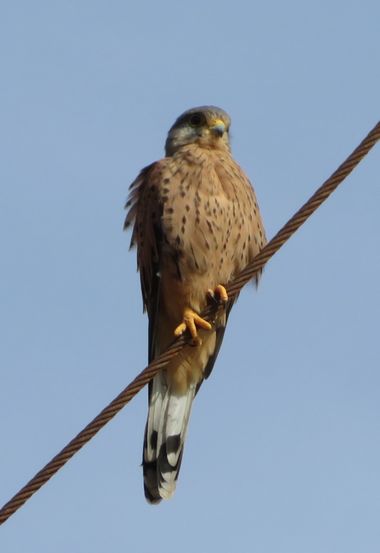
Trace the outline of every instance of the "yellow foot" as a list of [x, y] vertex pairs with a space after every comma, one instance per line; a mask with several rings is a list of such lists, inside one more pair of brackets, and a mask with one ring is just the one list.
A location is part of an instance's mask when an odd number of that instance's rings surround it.
[[189, 308], [185, 308], [183, 315], [183, 322], [174, 329], [174, 335], [177, 337], [181, 336], [187, 329], [189, 331], [195, 345], [201, 345], [201, 340], [198, 335], [197, 327], [202, 328], [206, 330], [211, 330], [212, 327], [210, 323], [203, 319], [195, 312]]
[[220, 284], [216, 286], [214, 290], [208, 290], [208, 294], [211, 299], [217, 303], [217, 302], [226, 303], [228, 300], [228, 296], [226, 288], [222, 285], [221, 286]]

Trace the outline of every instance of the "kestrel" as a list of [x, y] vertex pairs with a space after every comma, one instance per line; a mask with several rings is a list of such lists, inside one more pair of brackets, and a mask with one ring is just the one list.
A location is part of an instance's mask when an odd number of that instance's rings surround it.
[[[137, 246], [137, 260], [140, 273], [143, 301], [149, 317], [149, 361], [153, 360], [169, 346], [177, 336], [185, 333], [190, 336], [181, 352], [149, 383], [149, 409], [145, 432], [143, 458], [144, 490], [148, 502], [155, 503], [171, 497], [175, 490], [193, 400], [203, 380], [210, 375], [221, 345], [229, 313], [233, 302], [228, 298], [225, 286], [256, 256], [266, 241], [263, 225], [254, 191], [246, 175], [231, 156], [229, 140], [230, 117], [219, 107], [207, 106], [190, 109], [179, 117], [169, 131], [166, 142], [165, 157], [144, 168], [130, 187], [125, 228], [134, 223], [131, 244]], [[213, 326], [199, 316], [210, 301], [218, 302], [223, 306]]]

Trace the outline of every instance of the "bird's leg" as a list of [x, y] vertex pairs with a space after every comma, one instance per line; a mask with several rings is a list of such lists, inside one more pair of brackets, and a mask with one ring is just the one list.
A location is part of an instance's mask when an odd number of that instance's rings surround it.
[[197, 327], [202, 328], [206, 330], [211, 330], [212, 326], [209, 322], [202, 318], [195, 312], [190, 308], [185, 308], [183, 314], [183, 319], [182, 323], [177, 326], [174, 331], [174, 335], [177, 337], [181, 336], [187, 329], [190, 332], [194, 345], [201, 345], [201, 340], [198, 335]]
[[226, 288], [222, 285], [220, 284], [216, 286], [214, 290], [209, 289], [208, 291], [208, 295], [210, 299], [214, 302], [218, 304], [221, 303], [225, 304], [228, 300], [228, 294]]

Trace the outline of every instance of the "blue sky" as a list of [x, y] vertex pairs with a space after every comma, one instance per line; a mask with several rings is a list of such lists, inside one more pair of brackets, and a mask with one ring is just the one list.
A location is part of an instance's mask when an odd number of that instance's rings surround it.
[[[166, 133], [176, 117], [188, 107], [210, 103], [222, 106], [232, 115], [233, 154], [254, 182], [269, 238], [356, 146], [378, 120], [380, 91], [379, 50], [380, 5], [375, 1], [283, 2], [213, 1], [173, 2], [27, 1], [3, 2], [0, 11], [0, 144], [1, 339], [0, 439], [0, 503], [4, 503], [144, 367], [147, 355], [147, 320], [143, 314], [134, 252], [128, 253], [129, 236], [122, 232], [123, 206], [129, 185], [141, 167], [161, 157]], [[140, 552], [249, 551], [292, 553], [378, 552], [380, 537], [380, 496], [379, 251], [379, 145], [268, 265], [257, 294], [248, 286], [234, 309], [215, 370], [196, 398], [177, 492], [173, 500], [152, 508], [144, 501], [140, 465], [147, 392], [141, 394], [0, 529], [0, 549], [6, 553], [45, 552], [101, 553], [115, 550]]]

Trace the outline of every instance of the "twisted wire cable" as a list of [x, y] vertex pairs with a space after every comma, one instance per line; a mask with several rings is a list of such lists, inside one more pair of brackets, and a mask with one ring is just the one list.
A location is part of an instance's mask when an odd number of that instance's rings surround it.
[[[169, 348], [152, 362], [112, 401], [80, 432], [23, 487], [0, 509], [0, 524], [4, 523], [15, 512], [59, 470], [76, 453], [128, 403], [157, 373], [161, 369], [165, 367], [172, 358], [180, 352], [186, 342], [186, 338], [182, 336], [175, 340]], [[266, 245], [254, 259], [227, 287], [228, 296], [231, 300], [238, 295], [243, 286], [255, 276], [281, 247], [318, 208], [343, 181], [367, 154], [380, 138], [380, 123], [379, 121], [354, 151], [350, 155]], [[210, 306], [200, 315], [205, 318], [211, 320], [215, 317], [215, 308]]]

